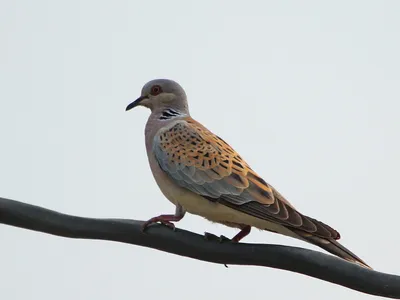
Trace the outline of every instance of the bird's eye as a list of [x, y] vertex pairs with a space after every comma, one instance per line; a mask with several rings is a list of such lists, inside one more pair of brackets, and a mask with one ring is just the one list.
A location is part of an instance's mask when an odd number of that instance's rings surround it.
[[156, 86], [152, 86], [151, 90], [151, 94], [153, 95], [157, 95], [161, 93], [162, 91], [161, 87], [158, 85], [154, 85]]

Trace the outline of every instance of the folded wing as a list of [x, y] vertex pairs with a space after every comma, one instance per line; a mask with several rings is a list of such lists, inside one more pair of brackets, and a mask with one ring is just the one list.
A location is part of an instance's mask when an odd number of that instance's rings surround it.
[[242, 212], [258, 218], [278, 223], [284, 226], [327, 239], [340, 239], [339, 233], [327, 225], [300, 213], [281, 195], [271, 186], [258, 176], [231, 146], [193, 119], [189, 117], [178, 121], [163, 129], [154, 137], [153, 150], [160, 167], [182, 187], [197, 193], [210, 201], [215, 201]]

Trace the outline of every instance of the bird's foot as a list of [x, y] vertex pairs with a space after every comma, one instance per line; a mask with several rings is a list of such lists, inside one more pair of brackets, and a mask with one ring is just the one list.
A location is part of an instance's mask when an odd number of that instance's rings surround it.
[[204, 239], [210, 241], [219, 239], [217, 238], [219, 237], [213, 234], [208, 232], [205, 232], [204, 235]]
[[232, 242], [232, 240], [227, 237], [226, 237], [223, 235], [222, 234], [219, 238], [219, 242], [221, 243], [226, 242]]
[[240, 232], [237, 234], [231, 239], [228, 238], [222, 235], [219, 237], [211, 233], [205, 232], [204, 237], [207, 240], [218, 240], [220, 243], [225, 242], [232, 242], [237, 243], [250, 233], [251, 229], [251, 226], [247, 225], [246, 225], [242, 227]]
[[218, 237], [217, 235], [207, 232], [204, 233], [204, 238], [207, 240], [213, 241], [211, 240], [217, 241], [221, 243], [224, 242], [230, 241], [232, 240], [222, 235]]
[[[204, 235], [204, 239], [206, 240], [213, 241], [211, 240], [218, 241], [221, 243], [225, 241], [231, 241], [230, 239], [222, 235], [218, 237], [217, 235], [207, 232], [205, 232]], [[227, 268], [228, 268], [228, 265], [226, 264], [223, 265]]]
[[170, 228], [174, 231], [176, 230], [175, 225], [170, 221], [176, 221], [176, 219], [171, 217], [176, 217], [172, 215], [159, 215], [161, 216], [154, 217], [145, 222], [142, 227], [142, 232], [146, 232], [144, 231], [151, 225], [156, 223], [160, 223]]

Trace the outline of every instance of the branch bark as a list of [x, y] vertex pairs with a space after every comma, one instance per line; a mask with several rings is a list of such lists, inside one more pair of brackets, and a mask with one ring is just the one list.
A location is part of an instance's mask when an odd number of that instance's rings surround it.
[[252, 265], [269, 267], [296, 272], [333, 283], [368, 294], [391, 298], [400, 299], [400, 276], [382, 273], [364, 268], [327, 254], [302, 248], [283, 246], [279, 245], [235, 243], [227, 242], [220, 243], [217, 239], [206, 240], [204, 236], [180, 229], [174, 231], [162, 225], [151, 226], [144, 234], [141, 230], [143, 221], [123, 219], [101, 219], [80, 217], [64, 214], [36, 206], [0, 197], [0, 223], [69, 238], [109, 240], [142, 246], [196, 259], [215, 263], [235, 265]]

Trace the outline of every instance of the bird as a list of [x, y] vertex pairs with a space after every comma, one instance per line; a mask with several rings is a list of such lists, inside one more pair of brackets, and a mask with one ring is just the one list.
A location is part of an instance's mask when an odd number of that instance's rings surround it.
[[301, 240], [317, 246], [345, 260], [372, 269], [364, 261], [338, 242], [340, 238], [339, 232], [322, 222], [301, 213], [271, 185], [258, 175], [228, 143], [190, 116], [186, 92], [176, 81], [168, 79], [155, 79], [146, 83], [142, 88], [140, 97], [126, 107], [126, 112], [140, 105], [152, 110], [145, 127], [145, 142], [148, 161], [155, 180], [164, 196], [175, 205], [175, 213], [156, 216], [144, 223], [143, 230], [153, 223], [161, 223], [175, 229], [174, 222], [178, 222], [185, 216], [186, 212], [203, 217], [209, 221], [240, 229], [240, 230], [230, 241], [239, 242], [255, 228], [280, 234]]

